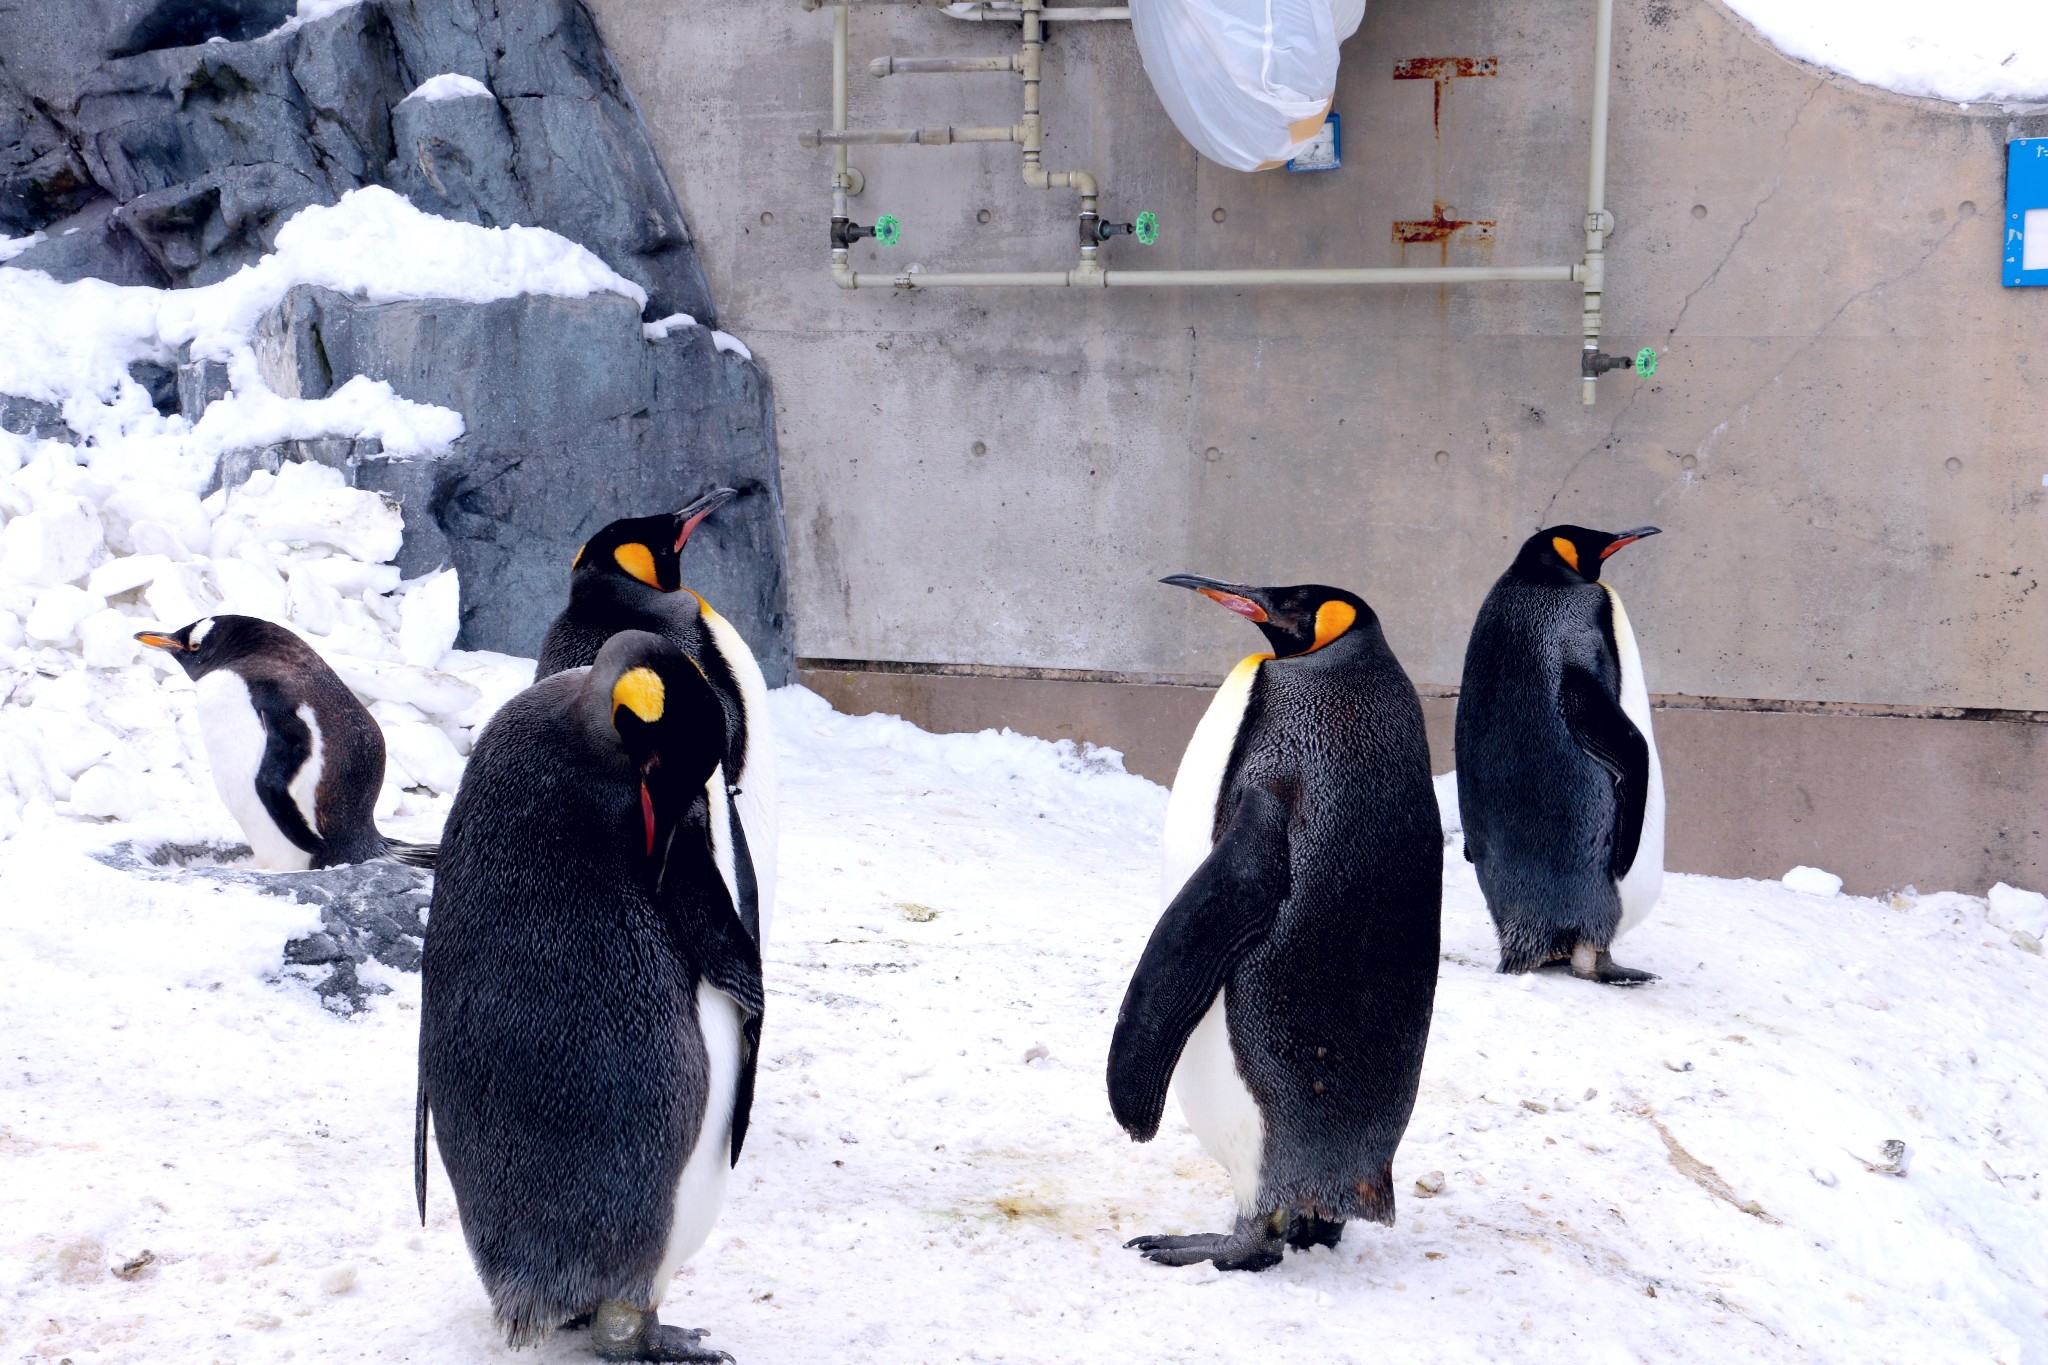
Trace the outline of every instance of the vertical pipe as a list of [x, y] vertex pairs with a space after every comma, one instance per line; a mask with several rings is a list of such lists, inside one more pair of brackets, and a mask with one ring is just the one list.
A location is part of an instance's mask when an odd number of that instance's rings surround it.
[[[850, 59], [849, 6], [842, 4], [834, 6], [832, 97], [832, 130], [843, 133], [848, 128], [848, 68]], [[834, 216], [847, 216], [846, 192], [848, 185], [848, 151], [843, 143], [834, 146]]]
[[[1593, 97], [1590, 146], [1582, 318], [1583, 349], [1589, 354], [1598, 352], [1602, 325], [1602, 295], [1604, 288], [1604, 237], [1612, 228], [1612, 219], [1604, 207], [1606, 170], [1613, 10], [1613, 0], [1596, 0]], [[1582, 378], [1582, 404], [1593, 405], [1596, 398], [1597, 379], [1589, 374]]]

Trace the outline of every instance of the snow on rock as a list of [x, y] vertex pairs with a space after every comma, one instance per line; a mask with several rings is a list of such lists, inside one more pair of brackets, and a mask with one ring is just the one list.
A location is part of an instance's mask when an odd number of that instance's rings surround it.
[[445, 73], [429, 78], [411, 91], [401, 102], [419, 101], [428, 103], [469, 98], [494, 98], [492, 91], [482, 82], [472, 77], [456, 73]]
[[[2048, 1308], [2048, 1069], [2039, 1042], [2043, 960], [1990, 933], [1983, 899], [1955, 894], [1816, 902], [1777, 883], [1675, 875], [1628, 955], [1663, 979], [1632, 993], [1552, 975], [1504, 979], [1472, 870], [1447, 847], [1443, 962], [1421, 1095], [1394, 1168], [1400, 1216], [1257, 1276], [1151, 1266], [1119, 1245], [1133, 1235], [1227, 1227], [1230, 1188], [1171, 1105], [1155, 1142], [1132, 1145], [1108, 1115], [1101, 1073], [1118, 1002], [1153, 923], [1164, 793], [1102, 752], [999, 734], [933, 736], [888, 716], [847, 717], [796, 688], [773, 694], [783, 776], [782, 874], [753, 1124], [716, 1232], [669, 1289], [663, 1314], [745, 1361], [1198, 1361], [1293, 1357], [1350, 1360], [2032, 1360]], [[217, 880], [135, 877], [85, 856], [117, 835], [35, 806], [0, 860], [0, 1029], [23, 1057], [3, 1125], [11, 1179], [0, 1183], [0, 1330], [15, 1353], [36, 1359], [581, 1361], [588, 1345], [574, 1334], [513, 1354], [496, 1335], [437, 1163], [423, 1230], [409, 1204], [418, 977], [364, 966], [392, 990], [346, 1021], [283, 976], [278, 947], [318, 925], [317, 911]], [[204, 793], [147, 812], [124, 837], [215, 837], [233, 832]], [[479, 656], [460, 661], [493, 706], [522, 661]], [[0, 742], [0, 774], [35, 785], [24, 758]], [[1884, 1173], [1895, 1141], [1912, 1155], [1905, 1177]], [[92, 700], [68, 683], [52, 703]]]
[[752, 351], [739, 339], [724, 331], [714, 330], [712, 335], [716, 351], [737, 354], [742, 360], [753, 360]]
[[1820, 869], [1801, 865], [1789, 870], [1780, 880], [1782, 885], [1792, 891], [1823, 897], [1832, 897], [1840, 893], [1844, 880], [1839, 876]]
[[1958, 101], [2024, 101], [2048, 99], [2048, 6], [2011, 0], [1953, 0], [1937, 5], [1920, 0], [1726, 0], [1727, 5], [1786, 54], [1839, 71], [1862, 82], [1902, 93]]
[[9, 260], [46, 240], [48, 235], [39, 231], [24, 237], [14, 238], [0, 237], [0, 264]]
[[664, 340], [674, 331], [681, 328], [692, 328], [701, 326], [692, 314], [678, 312], [654, 321], [643, 324], [643, 334], [650, 340]]

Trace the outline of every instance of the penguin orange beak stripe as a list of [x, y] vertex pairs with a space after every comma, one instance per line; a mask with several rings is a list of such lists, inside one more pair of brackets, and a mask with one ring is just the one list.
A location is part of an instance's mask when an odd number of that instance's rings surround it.
[[1264, 608], [1244, 597], [1208, 588], [1198, 588], [1199, 593], [1222, 606], [1256, 623], [1262, 623], [1268, 621], [1268, 613]]
[[1644, 526], [1621, 533], [1600, 552], [1600, 558], [1604, 560], [1625, 546], [1638, 540], [1661, 533], [1661, 528], [1653, 526]]
[[148, 647], [176, 652], [188, 652], [191, 647], [172, 636], [154, 632], [137, 632], [134, 638]]
[[738, 496], [737, 490], [730, 488], [718, 488], [686, 507], [676, 514], [680, 522], [674, 546], [675, 551], [680, 553], [689, 537], [701, 522], [713, 512]]

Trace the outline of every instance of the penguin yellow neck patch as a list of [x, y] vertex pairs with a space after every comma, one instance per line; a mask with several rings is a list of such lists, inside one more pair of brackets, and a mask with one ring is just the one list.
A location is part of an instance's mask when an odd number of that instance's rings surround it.
[[1313, 652], [1329, 644], [1349, 630], [1357, 618], [1357, 610], [1348, 603], [1338, 600], [1331, 600], [1323, 603], [1317, 610], [1314, 641], [1306, 652]]
[[651, 587], [660, 588], [652, 553], [647, 546], [636, 543], [620, 545], [613, 553], [614, 560], [626, 573]]
[[612, 692], [614, 717], [621, 707], [630, 711], [643, 722], [652, 723], [662, 717], [665, 701], [665, 689], [662, 679], [654, 670], [640, 665], [625, 672], [614, 685]]
[[1552, 538], [1552, 546], [1556, 553], [1575, 571], [1579, 570], [1579, 556], [1576, 546], [1565, 537], [1560, 536]]

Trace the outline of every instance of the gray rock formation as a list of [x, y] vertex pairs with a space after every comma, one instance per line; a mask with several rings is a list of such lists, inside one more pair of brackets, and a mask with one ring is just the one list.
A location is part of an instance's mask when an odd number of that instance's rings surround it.
[[[713, 323], [716, 314], [682, 214], [620, 75], [581, 0], [368, 0], [317, 21], [287, 27], [293, 0], [44, 0], [0, 6], [0, 233], [52, 232], [12, 264], [70, 278], [90, 275], [132, 283], [205, 284], [262, 255], [291, 214], [368, 183], [389, 183], [428, 210], [493, 227], [516, 223], [546, 227], [583, 244], [650, 293], [650, 318], [681, 310]], [[435, 75], [469, 75], [494, 92], [494, 100], [404, 101], [405, 95]]]
[[[718, 347], [705, 327], [677, 327], [660, 341], [647, 338], [632, 300], [610, 292], [574, 299], [530, 295], [481, 304], [442, 299], [373, 303], [301, 285], [259, 324], [256, 349], [268, 385], [287, 397], [319, 398], [358, 373], [390, 383], [401, 396], [463, 412], [468, 429], [447, 457], [412, 461], [342, 441], [309, 456], [349, 472], [353, 483], [397, 498], [408, 528], [400, 566], [409, 577], [452, 562], [462, 576], [462, 644], [531, 656], [566, 596], [569, 566], [579, 545], [612, 519], [678, 508], [712, 486], [733, 486], [742, 495], [703, 524], [685, 550], [684, 579], [729, 618], [756, 651], [771, 687], [788, 680], [793, 662], [785, 604], [783, 528], [770, 391], [757, 364]], [[488, 355], [486, 365], [450, 361]]]
[[422, 869], [382, 861], [301, 872], [267, 872], [227, 865], [251, 857], [248, 846], [134, 842], [122, 843], [92, 855], [105, 865], [154, 879], [204, 878], [320, 907], [321, 931], [284, 943], [280, 961], [287, 974], [306, 980], [328, 1009], [345, 1015], [361, 1011], [372, 996], [388, 993], [388, 986], [362, 979], [359, 968], [372, 960], [398, 971], [419, 971], [433, 876]]
[[[0, 233], [48, 232], [12, 266], [161, 287], [210, 284], [261, 256], [293, 213], [368, 183], [388, 183], [425, 211], [485, 226], [542, 225], [584, 245], [648, 291], [648, 319], [683, 311], [712, 327], [717, 317], [678, 204], [621, 79], [582, 0], [369, 0], [308, 24], [286, 26], [295, 0], [0, 0]], [[358, 373], [389, 382], [400, 395], [461, 411], [468, 433], [440, 459], [404, 459], [346, 434], [227, 455], [218, 478], [231, 483], [291, 459], [324, 462], [401, 503], [407, 531], [399, 566], [409, 577], [452, 563], [463, 574], [462, 645], [531, 655], [565, 596], [568, 565], [578, 545], [607, 520], [678, 507], [718, 483], [744, 493], [693, 536], [685, 574], [750, 640], [772, 686], [788, 681], [792, 664], [772, 396], [762, 370], [690, 327], [650, 342], [632, 301], [611, 293], [580, 300], [528, 297], [480, 305], [442, 299], [374, 305], [316, 289], [298, 289], [263, 322], [257, 345], [268, 382], [285, 396], [322, 397]], [[223, 366], [190, 361], [146, 380], [159, 404], [195, 419], [227, 386]], [[0, 396], [0, 425], [66, 439], [61, 413]], [[452, 72], [482, 82], [493, 98], [407, 99], [427, 79]]]

